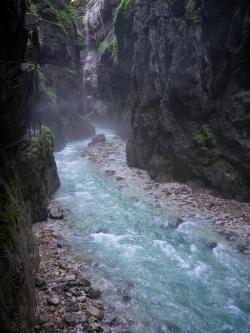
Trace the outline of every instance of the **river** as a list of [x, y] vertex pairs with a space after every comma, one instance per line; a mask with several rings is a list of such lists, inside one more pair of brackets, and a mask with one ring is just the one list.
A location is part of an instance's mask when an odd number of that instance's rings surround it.
[[[250, 329], [250, 262], [248, 257], [238, 252], [218, 234], [211, 230], [205, 220], [189, 220], [177, 227], [175, 225], [176, 214], [170, 207], [162, 208], [155, 205], [145, 194], [145, 198], [137, 197], [118, 185], [113, 179], [105, 175], [95, 166], [80, 156], [89, 141], [70, 142], [63, 150], [55, 154], [61, 185], [55, 197], [67, 210], [66, 217], [73, 231], [64, 237], [71, 243], [72, 252], [79, 261], [88, 262], [90, 266], [89, 272], [93, 285], [101, 290], [107, 306], [119, 317], [123, 318], [124, 323], [130, 323], [131, 330], [136, 333], [184, 332], [189, 333], [248, 333]], [[111, 141], [113, 135], [111, 131], [103, 130], [107, 136]]]

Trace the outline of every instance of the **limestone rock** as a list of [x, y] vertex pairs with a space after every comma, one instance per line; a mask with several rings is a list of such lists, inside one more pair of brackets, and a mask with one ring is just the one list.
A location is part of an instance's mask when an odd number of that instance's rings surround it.
[[59, 304], [60, 300], [60, 298], [56, 295], [51, 295], [53, 296], [49, 297], [47, 301], [48, 301], [48, 303], [55, 306]]
[[102, 320], [104, 315], [104, 314], [103, 310], [101, 310], [96, 307], [92, 305], [88, 305], [87, 309], [86, 311], [89, 316], [91, 316], [95, 317], [100, 320]]
[[57, 206], [57, 205], [50, 204], [48, 208], [49, 212], [49, 218], [56, 220], [62, 220], [64, 217], [64, 212], [62, 208]]
[[93, 137], [91, 142], [87, 145], [90, 147], [99, 144], [97, 143], [101, 143], [106, 142], [106, 138], [104, 134], [99, 134]]

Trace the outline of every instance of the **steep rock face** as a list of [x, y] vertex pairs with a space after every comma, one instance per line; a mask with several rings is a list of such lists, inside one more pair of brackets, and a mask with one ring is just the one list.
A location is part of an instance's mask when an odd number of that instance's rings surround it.
[[7, 145], [15, 142], [25, 135], [27, 126], [29, 122], [31, 111], [35, 96], [30, 93], [34, 85], [35, 71], [35, 66], [24, 66], [27, 62], [25, 53], [28, 34], [24, 29], [25, 1], [7, 0], [1, 1], [1, 16], [0, 37], [1, 41], [0, 56], [0, 102], [1, 106], [0, 137], [0, 148]]
[[202, 0], [151, 1], [147, 0], [130, 1], [122, 0], [107, 6], [108, 10], [102, 12], [102, 20], [110, 33], [98, 40], [97, 45], [101, 54], [98, 65], [96, 95], [110, 112], [115, 115], [124, 129], [124, 118], [129, 118], [132, 127], [127, 146], [127, 154], [128, 164], [148, 170], [151, 176], [160, 180], [176, 180], [211, 187], [226, 196], [246, 200], [250, 200], [250, 140], [249, 114], [250, 30], [250, 6], [247, 0], [214, 1]]
[[109, 6], [109, 15], [103, 14], [104, 19], [105, 17], [104, 23], [108, 30], [104, 39], [99, 40], [98, 49], [100, 59], [98, 69], [98, 87], [99, 95], [107, 109], [107, 117], [111, 119], [119, 133], [124, 137], [127, 138], [130, 132], [131, 103], [128, 97], [131, 87], [134, 45], [133, 20], [133, 1], [113, 1], [113, 7]]
[[35, 293], [34, 284], [34, 274], [38, 267], [39, 263], [39, 257], [32, 233], [32, 223], [47, 217], [47, 211], [48, 199], [54, 191], [58, 188], [59, 184], [55, 162], [53, 156], [53, 150], [51, 138], [46, 132], [41, 136], [32, 139], [32, 142], [27, 141], [1, 154], [0, 165], [0, 254], [0, 326], [1, 332], [32, 332], [34, 320]]
[[[78, 18], [77, 22], [79, 30], [85, 34], [86, 38], [83, 51], [81, 53], [81, 60], [83, 72], [84, 112], [91, 115], [103, 123], [113, 124], [123, 134], [127, 133], [127, 127], [128, 120], [123, 112], [126, 107], [127, 98], [131, 72], [133, 44], [130, 35], [132, 27], [131, 16], [125, 20], [119, 26], [114, 24], [114, 15], [121, 0], [90, 0], [88, 1], [80, 1], [77, 6], [78, 14]], [[116, 37], [119, 33], [120, 26], [126, 31], [127, 40], [124, 45], [119, 44], [123, 49], [118, 51], [117, 39]], [[117, 58], [118, 52], [121, 57], [118, 63]]]
[[227, 196], [234, 196], [249, 200], [250, 170], [249, 112], [250, 82], [248, 74], [250, 67], [249, 55], [250, 35], [250, 7], [248, 1], [188, 1], [188, 4], [180, 0], [174, 4], [170, 1], [138, 1], [135, 7], [134, 27], [137, 37], [134, 47], [132, 99], [132, 121], [133, 133], [127, 145], [127, 154], [129, 165], [148, 169], [152, 177], [177, 179], [183, 181], [197, 180], [220, 191]]
[[38, 70], [39, 85], [41, 98], [37, 107], [36, 117], [41, 119], [43, 123], [51, 128], [55, 137], [55, 145], [56, 149], [63, 147], [67, 141], [90, 136], [95, 133], [94, 129], [87, 118], [83, 117], [82, 90], [80, 59], [80, 49], [83, 42], [83, 36], [78, 33], [75, 24], [75, 11], [74, 7], [70, 5], [70, 1], [62, 0], [36, 0], [35, 2], [40, 20], [39, 28], [40, 38], [40, 45], [39, 62], [40, 66]]
[[[107, 26], [103, 14], [105, 11], [112, 11], [112, 1], [94, 0], [90, 0], [86, 1], [82, 0], [77, 6], [78, 14], [77, 24], [79, 29], [85, 36], [85, 41], [83, 50], [81, 52], [81, 61], [83, 77], [83, 92], [84, 112], [87, 114], [96, 114], [101, 116], [105, 116], [107, 112], [107, 108], [99, 95], [98, 76], [99, 57], [98, 47], [99, 41], [106, 37], [107, 31]], [[112, 12], [111, 12], [110, 19], [112, 19]]]
[[[27, 153], [19, 155], [18, 164], [17, 166], [20, 171], [20, 177], [22, 178], [22, 182], [26, 184], [23, 193], [24, 199], [32, 202], [32, 221], [36, 222], [44, 220], [47, 218], [47, 208], [49, 199], [58, 188], [60, 183], [55, 162], [53, 155], [53, 137], [49, 129], [43, 126], [42, 131], [42, 135], [31, 139], [30, 151]], [[32, 182], [29, 180], [32, 179]]]
[[29, 139], [27, 133], [28, 125], [32, 120], [32, 110], [38, 95], [38, 85], [36, 65], [38, 53], [38, 34], [35, 19], [28, 31], [24, 29], [26, 6], [25, 0], [5, 0], [1, 5], [2, 24], [0, 30], [1, 45], [0, 76], [1, 93], [0, 104], [1, 109], [0, 118], [0, 254], [0, 331], [4, 333], [26, 332], [33, 332], [35, 298], [34, 279], [34, 273], [39, 263], [38, 251], [32, 233], [32, 223], [47, 216], [47, 205], [48, 199], [57, 188], [59, 184], [53, 153], [53, 139], [49, 130], [43, 127], [43, 134]]

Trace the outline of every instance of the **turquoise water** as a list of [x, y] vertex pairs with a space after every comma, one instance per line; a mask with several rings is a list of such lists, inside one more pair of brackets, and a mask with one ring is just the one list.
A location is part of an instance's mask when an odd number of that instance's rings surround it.
[[[69, 143], [66, 148], [55, 155], [62, 186], [55, 197], [68, 209], [67, 217], [73, 228], [73, 233], [65, 236], [69, 240], [78, 259], [91, 263], [90, 270], [94, 286], [101, 289], [108, 307], [124, 320], [124, 324], [130, 323], [133, 332], [154, 333], [158, 332], [215, 333], [250, 333], [250, 261], [246, 256], [237, 252], [218, 235], [205, 226], [206, 220], [195, 221], [191, 219], [178, 227], [174, 227], [175, 215], [172, 210], [159, 208], [147, 199], [137, 198], [119, 187], [116, 181], [103, 174], [80, 155], [87, 145], [87, 141]], [[217, 247], [211, 246], [212, 242], [217, 242]], [[112, 134], [106, 131], [108, 135], [112, 140]]]

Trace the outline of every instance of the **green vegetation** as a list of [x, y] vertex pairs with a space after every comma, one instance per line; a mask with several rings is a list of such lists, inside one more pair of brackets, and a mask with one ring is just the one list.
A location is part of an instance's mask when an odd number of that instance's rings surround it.
[[113, 30], [112, 33], [108, 35], [106, 39], [102, 42], [99, 45], [98, 49], [101, 56], [101, 57], [108, 52], [110, 52], [114, 64], [117, 64], [118, 62], [118, 47], [117, 38]]
[[44, 155], [45, 148], [47, 144], [51, 150], [53, 150], [54, 144], [54, 138], [52, 132], [49, 127], [45, 126], [42, 126], [42, 136], [33, 137], [31, 140], [31, 148], [32, 156], [34, 160], [38, 164], [39, 168], [42, 168], [44, 160], [43, 153]]
[[197, 0], [187, 0], [186, 8], [191, 18], [194, 23], [199, 23], [201, 22], [201, 18], [198, 5], [197, 2]]
[[36, 73], [39, 86], [39, 88], [41, 91], [45, 91], [46, 89], [46, 81], [45, 76], [39, 64], [36, 68]]
[[118, 43], [116, 35], [114, 34], [112, 38], [111, 48], [112, 50], [112, 59], [114, 64], [117, 64], [118, 62]]
[[107, 38], [103, 40], [99, 45], [98, 49], [101, 56], [102, 56], [107, 52], [110, 50], [111, 46], [111, 43], [110, 42]]
[[203, 160], [204, 164], [206, 164], [214, 161], [219, 159], [221, 155], [221, 152], [217, 143], [216, 137], [212, 130], [212, 128], [207, 124], [203, 124], [198, 131], [194, 134], [193, 138], [196, 145], [199, 150], [200, 154], [200, 157], [204, 159]]
[[15, 171], [15, 167], [13, 162], [17, 156], [11, 155], [3, 157], [3, 160], [8, 161], [1, 166], [1, 174], [3, 181], [1, 185], [0, 196], [0, 218], [1, 222], [0, 227], [0, 234], [2, 235], [0, 245], [6, 244], [12, 251], [16, 253], [18, 252], [17, 242], [17, 234], [16, 236], [17, 228], [17, 221], [19, 214], [18, 203], [20, 202], [19, 197], [21, 186], [20, 181]]
[[211, 128], [208, 124], [203, 124], [200, 129], [196, 134], [194, 138], [195, 138], [196, 143], [200, 146], [207, 146], [211, 148], [215, 146], [217, 146], [216, 139], [216, 138]]
[[52, 132], [50, 128], [46, 126], [42, 126], [42, 134], [46, 137], [48, 144], [49, 142], [50, 149], [52, 149], [53, 151], [54, 143], [54, 138]]
[[42, 2], [42, 6], [45, 10], [56, 18], [57, 23], [66, 33], [71, 32], [75, 30], [76, 9], [71, 5], [70, 4], [64, 7], [64, 9], [58, 9], [52, 4], [50, 0], [43, 0]]
[[55, 90], [53, 90], [55, 89], [51, 87], [47, 87], [45, 91], [45, 94], [49, 100], [54, 106], [55, 107], [57, 107], [57, 95]]
[[75, 69], [67, 68], [65, 69], [69, 76], [73, 79], [77, 76], [77, 70]]
[[[63, 7], [63, 9], [60, 9], [56, 7], [55, 6], [51, 0], [41, 0], [40, 4], [36, 4], [31, 0], [26, 0], [26, 4], [28, 9], [32, 14], [36, 15], [38, 14], [38, 10], [41, 9], [45, 10], [46, 12], [54, 17], [56, 22], [55, 23], [63, 29], [65, 33], [73, 32], [76, 28], [75, 24], [76, 14], [77, 11], [73, 4], [69, 4]], [[64, 4], [63, 0], [62, 2], [61, 0], [62, 4]]]
[[39, 161], [39, 160], [41, 156], [42, 151], [42, 147], [39, 137], [33, 137], [31, 140], [31, 148], [32, 156], [35, 161]]
[[77, 36], [77, 38], [81, 40], [82, 42], [84, 40], [84, 36], [83, 32], [82, 32], [77, 28], [76, 32]]
[[88, 119], [84, 116], [79, 116], [80, 119], [82, 123], [85, 123], [87, 120]]
[[105, 53], [110, 53], [114, 65], [118, 64], [119, 61], [118, 56], [118, 42], [117, 37], [115, 33], [115, 25], [119, 16], [119, 15], [123, 15], [128, 16], [130, 11], [129, 12], [130, 6], [133, 0], [121, 0], [114, 13], [113, 20], [113, 27], [111, 31], [107, 37], [100, 43], [98, 47], [101, 58]]
[[57, 95], [54, 89], [53, 88], [48, 86], [47, 84], [45, 75], [41, 67], [38, 65], [36, 69], [36, 73], [39, 87], [40, 92], [46, 95], [46, 96], [52, 104], [56, 107], [57, 105]]
[[38, 7], [37, 4], [33, 3], [33, 1], [31, 0], [26, 0], [26, 4], [27, 8], [31, 14], [32, 13], [33, 15], [37, 15], [38, 11]]
[[122, 14], [126, 15], [125, 16], [129, 15], [129, 7], [132, 1], [133, 0], [121, 0], [118, 6], [115, 11], [115, 13], [113, 19], [113, 24], [115, 24], [119, 15]]
[[0, 212], [1, 221], [3, 222], [0, 226], [0, 232], [4, 237], [4, 242], [9, 244], [10, 248], [16, 253], [17, 252], [16, 235], [17, 222], [18, 214], [17, 208], [15, 202], [15, 198], [11, 198], [11, 194], [7, 193], [2, 193], [0, 197], [0, 204], [3, 208]]

